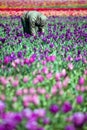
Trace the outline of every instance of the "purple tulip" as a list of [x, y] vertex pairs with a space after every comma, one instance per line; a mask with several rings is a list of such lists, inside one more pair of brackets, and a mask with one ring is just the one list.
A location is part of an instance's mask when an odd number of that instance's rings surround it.
[[50, 119], [49, 118], [45, 118], [44, 117], [43, 122], [45, 125], [50, 123]]
[[31, 121], [36, 121], [40, 118], [39, 117], [38, 113], [32, 112], [32, 113], [29, 120], [29, 121], [33, 122]]
[[72, 106], [70, 102], [66, 101], [66, 103], [65, 101], [62, 107], [62, 111], [65, 113], [66, 113], [72, 110]]
[[72, 121], [76, 127], [82, 127], [85, 121], [85, 115], [83, 113], [79, 112], [78, 112], [74, 114], [72, 118]]
[[10, 61], [10, 57], [9, 56], [5, 56], [7, 57], [4, 57], [4, 64], [7, 65]]
[[46, 130], [42, 127], [40, 127], [35, 130]]
[[59, 110], [59, 109], [58, 105], [54, 104], [53, 103], [50, 107], [50, 112], [54, 113], [55, 115]]
[[14, 113], [13, 118], [13, 119], [16, 123], [20, 123], [22, 120], [22, 114], [20, 113]]
[[23, 117], [27, 119], [30, 119], [32, 112], [32, 110], [27, 108], [23, 110], [22, 113]]
[[4, 38], [1, 39], [2, 43], [4, 43], [6, 39]]
[[0, 123], [0, 130], [5, 130], [5, 129], [4, 125]]
[[83, 79], [85, 78], [81, 77], [79, 79], [79, 85], [84, 85], [85, 80]]
[[54, 46], [54, 44], [52, 42], [50, 45], [50, 48], [53, 48]]
[[76, 97], [76, 101], [78, 105], [79, 104], [83, 103], [83, 97], [84, 96], [80, 95]]
[[13, 120], [8, 117], [9, 118], [6, 118], [3, 122], [4, 130], [12, 130], [17, 127], [16, 126], [17, 124], [13, 121], [15, 120]]
[[34, 113], [39, 115], [37, 116], [40, 118], [41, 118], [45, 117], [46, 113], [46, 110], [42, 108], [41, 108], [34, 110]]
[[24, 59], [24, 64], [28, 64], [27, 65], [29, 64], [29, 59], [27, 58]]
[[19, 51], [17, 54], [18, 57], [22, 58], [23, 56], [22, 51]]
[[76, 129], [73, 125], [69, 125], [65, 127], [65, 130], [76, 130]]
[[38, 123], [34, 121], [30, 122], [31, 121], [27, 122], [26, 126], [25, 127], [29, 130], [37, 130], [38, 126]]

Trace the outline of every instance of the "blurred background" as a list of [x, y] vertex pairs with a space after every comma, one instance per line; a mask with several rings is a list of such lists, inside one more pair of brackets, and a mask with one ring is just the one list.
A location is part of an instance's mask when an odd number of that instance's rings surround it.
[[87, 8], [87, 0], [0, 0], [0, 8]]

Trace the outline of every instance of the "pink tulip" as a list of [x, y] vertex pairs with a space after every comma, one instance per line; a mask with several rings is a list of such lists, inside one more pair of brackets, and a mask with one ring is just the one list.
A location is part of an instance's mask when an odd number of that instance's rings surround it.
[[20, 89], [16, 91], [16, 95], [18, 96], [22, 96], [23, 95], [23, 91], [24, 90]]
[[29, 87], [29, 93], [31, 94], [35, 94], [36, 92], [35, 88], [31, 87], [30, 89]]
[[10, 64], [10, 60], [9, 56], [6, 56], [4, 59], [4, 63], [6, 66], [9, 62]]
[[17, 101], [17, 97], [13, 97], [12, 101], [15, 102]]
[[25, 95], [27, 96], [23, 96], [23, 105], [24, 107], [28, 107], [30, 103], [31, 101], [32, 103], [32, 96], [31, 96]]
[[63, 87], [67, 87], [70, 81], [70, 78], [67, 76], [64, 80], [62, 84], [63, 84]]
[[38, 95], [35, 94], [34, 96], [33, 94], [32, 101], [35, 105], [38, 105], [40, 102]]
[[24, 61], [22, 59], [20, 62], [21, 67], [22, 66], [24, 66]]
[[46, 62], [49, 62], [50, 61], [50, 57], [48, 55], [46, 58]]
[[83, 77], [80, 77], [78, 82], [80, 86], [81, 85], [84, 85], [85, 81]]
[[37, 82], [39, 82], [37, 78], [34, 78], [33, 83], [35, 85], [39, 83]]
[[1, 93], [0, 98], [2, 101], [5, 101], [6, 97], [3, 93], [2, 95]]
[[43, 60], [42, 63], [42, 65], [46, 65], [46, 60]]
[[41, 93], [41, 88], [39, 87], [38, 86], [37, 91], [40, 95]]
[[46, 94], [45, 98], [46, 96], [46, 99], [50, 99], [51, 97], [51, 95], [50, 94]]
[[83, 92], [85, 91], [85, 87], [83, 86], [81, 86], [80, 91]]
[[29, 106], [29, 102], [25, 101], [23, 101], [23, 105], [24, 107], [28, 107]]
[[41, 94], [45, 94], [46, 93], [46, 89], [44, 88], [42, 88], [38, 87], [37, 90], [38, 93]]
[[28, 66], [29, 62], [29, 59], [27, 58], [25, 59], [24, 60], [24, 64], [27, 64]]
[[73, 70], [74, 67], [72, 63], [69, 63], [68, 66], [69, 70]]
[[11, 67], [17, 68], [17, 66], [15, 62], [13, 61], [11, 65], [13, 66]]
[[31, 64], [36, 60], [32, 57], [30, 57], [29, 62]]
[[28, 88], [24, 88], [23, 90], [23, 94], [28, 94], [29, 93]]
[[51, 57], [50, 55], [50, 61], [53, 62], [56, 60], [56, 56], [52, 55]]
[[80, 86], [78, 84], [76, 87], [77, 92], [78, 91], [80, 91]]
[[76, 103], [78, 104], [82, 104], [84, 100], [83, 96], [82, 95], [78, 95], [76, 98]]
[[44, 88], [41, 89], [41, 94], [45, 94], [46, 93], [46, 89]]
[[57, 91], [57, 87], [55, 86], [54, 85], [51, 89], [51, 93], [54, 95], [56, 95]]
[[52, 73], [48, 73], [46, 76], [47, 79], [51, 79], [52, 77]]
[[56, 87], [59, 89], [62, 89], [62, 82], [61, 81], [57, 81], [56, 83]]
[[66, 70], [64, 69], [63, 68], [60, 74], [60, 77], [65, 77], [66, 75]]
[[41, 71], [45, 74], [48, 74], [48, 68], [45, 66], [44, 66]]
[[19, 85], [19, 81], [17, 80], [13, 80], [11, 84], [12, 84], [13, 87], [17, 87]]
[[4, 77], [0, 77], [0, 83], [4, 86], [5, 86], [10, 82]]
[[84, 70], [84, 74], [87, 75], [87, 70]]
[[68, 84], [67, 83], [65, 79], [63, 82], [64, 83], [62, 83], [64, 88], [67, 87]]
[[43, 82], [44, 81], [44, 77], [41, 75], [37, 75], [37, 77], [36, 77], [39, 82]]
[[[66, 10], [67, 11], [63, 10], [41, 10], [38, 12], [40, 12], [48, 17], [49, 16], [87, 16], [87, 11], [86, 10], [82, 10], [78, 11], [79, 10], [75, 10], [71, 11], [73, 10], [68, 11]], [[3, 16], [14, 16], [14, 15], [18, 16], [22, 16], [24, 12], [25, 13], [27, 11], [14, 11], [10, 10], [12, 11], [0, 11], [0, 14]], [[27, 2], [25, 6], [29, 4], [30, 3], [28, 3]], [[14, 5], [13, 3], [12, 5]], [[34, 6], [33, 5], [33, 7], [34, 7]]]
[[17, 65], [20, 64], [20, 59], [16, 59], [15, 61], [14, 59], [14, 63]]
[[56, 73], [55, 78], [56, 81], [59, 81], [61, 77], [60, 74], [61, 73]]
[[29, 81], [29, 77], [28, 76], [24, 76], [23, 81], [25, 83], [27, 83]]

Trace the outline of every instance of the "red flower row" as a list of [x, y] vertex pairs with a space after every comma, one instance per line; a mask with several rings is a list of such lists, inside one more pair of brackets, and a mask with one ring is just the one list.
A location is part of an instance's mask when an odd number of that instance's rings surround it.
[[[87, 16], [87, 10], [86, 9], [82, 10], [83, 9], [79, 10], [68, 10], [70, 9], [66, 10], [58, 10], [54, 9], [56, 10], [36, 10], [46, 15], [47, 16]], [[10, 16], [8, 15], [12, 16], [19, 15], [20, 16], [25, 12], [28, 10], [21, 10], [17, 11], [19, 10], [12, 11], [14, 10], [10, 10], [8, 11], [0, 11], [0, 15], [5, 16]]]

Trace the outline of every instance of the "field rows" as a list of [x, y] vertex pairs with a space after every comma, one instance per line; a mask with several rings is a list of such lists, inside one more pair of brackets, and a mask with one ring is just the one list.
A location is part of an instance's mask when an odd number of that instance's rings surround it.
[[15, 15], [21, 16], [24, 12], [32, 10], [36, 10], [46, 15], [47, 16], [87, 16], [87, 9], [82, 9], [78, 8], [80, 9], [0, 9], [0, 15], [3, 16], [15, 16], [13, 15], [17, 16]]
[[59, 8], [64, 7], [62, 8], [68, 7], [66, 8], [70, 7], [74, 7], [72, 8], [77, 7], [87, 7], [87, 1], [85, 0], [79, 0], [81, 1], [77, 0], [65, 0], [67, 1], [59, 0], [42, 0], [44, 1], [40, 0], [25, 0], [23, 1], [19, 0], [15, 0], [13, 1], [9, 0], [3, 1], [4, 0], [0, 1], [0, 8], [14, 8], [12, 7], [17, 8], [34, 8], [39, 7], [37, 8], [43, 7], [44, 8], [51, 7], [55, 8], [55, 7]]

